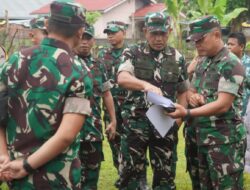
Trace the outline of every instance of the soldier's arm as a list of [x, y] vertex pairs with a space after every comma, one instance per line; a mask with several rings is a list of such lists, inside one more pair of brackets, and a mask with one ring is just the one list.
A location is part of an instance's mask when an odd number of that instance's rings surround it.
[[[8, 152], [7, 146], [6, 133], [6, 128], [7, 110], [7, 103], [8, 99], [7, 88], [3, 81], [4, 74], [7, 73], [4, 69], [6, 65], [7, 64], [2, 64], [0, 70], [0, 76], [1, 74], [0, 81], [0, 168], [8, 163], [9, 163], [10, 159]], [[10, 178], [8, 174], [8, 170], [7, 172], [0, 172], [0, 181], [8, 181]]]
[[[85, 116], [81, 114], [71, 113], [66, 113], [63, 117], [60, 125], [58, 130], [57, 131], [54, 136], [53, 136], [49, 139], [35, 152], [26, 159], [26, 160], [28, 164], [31, 169], [36, 169], [53, 159], [66, 149], [74, 140], [76, 136], [80, 131], [82, 127], [85, 120]], [[20, 159], [18, 159], [10, 162], [2, 167], [1, 169], [0, 167], [0, 172], [5, 172], [9, 170], [11, 171], [11, 177], [14, 179], [19, 179], [24, 177], [29, 174], [28, 173], [24, 167], [24, 160]]]
[[235, 97], [233, 94], [222, 92], [221, 91], [218, 95], [218, 99], [213, 102], [209, 103], [199, 107], [191, 109], [189, 109], [189, 113], [188, 114], [188, 110], [183, 106], [179, 104], [175, 104], [176, 110], [175, 112], [169, 113], [165, 113], [168, 115], [174, 118], [181, 118], [185, 116], [189, 115], [189, 117], [192, 117], [209, 116], [221, 114], [227, 112], [232, 105], [233, 101], [234, 101]]
[[106, 129], [106, 131], [105, 131], [108, 136], [108, 137], [111, 141], [115, 136], [116, 130], [116, 123], [117, 125], [115, 110], [113, 98], [111, 92], [108, 90], [104, 92], [103, 96], [104, 106], [106, 107], [106, 111], [107, 110], [110, 117], [110, 122]]
[[30, 156], [28, 158], [28, 162], [31, 166], [31, 167], [35, 169], [38, 168], [54, 158], [59, 154], [65, 150], [74, 140], [81, 129], [85, 120], [85, 115], [81, 114], [73, 113], [67, 113], [63, 115], [62, 121], [59, 128], [53, 137], [51, 138], [45, 143], [34, 153]]
[[238, 64], [234, 65], [230, 65], [230, 63], [228, 64], [224, 64], [228, 66], [225, 69], [221, 71], [222, 75], [219, 81], [218, 90], [218, 95], [217, 99], [212, 102], [205, 104], [205, 100], [203, 105], [194, 109], [190, 109], [190, 112], [182, 106], [180, 105], [176, 105], [177, 110], [173, 113], [171, 113], [167, 114], [175, 118], [182, 117], [189, 115], [192, 117], [205, 116], [211, 116], [220, 114], [224, 113], [228, 111], [232, 105], [236, 96], [238, 96], [238, 93], [242, 85], [244, 77], [244, 71], [242, 66]]
[[161, 89], [143, 80], [141, 80], [135, 77], [128, 72], [126, 71], [121, 71], [118, 75], [118, 83], [120, 86], [129, 90], [134, 90], [147, 92], [150, 91], [156, 93], [160, 95], [162, 95], [162, 93]]
[[[5, 127], [1, 126], [0, 127], [0, 168], [1, 168], [7, 164], [9, 163], [10, 159], [7, 149], [7, 146], [5, 132]], [[9, 171], [2, 171], [4, 172], [0, 172], [0, 181], [8, 181], [12, 179], [9, 174], [10, 174]]]
[[[60, 124], [55, 134], [49, 139], [36, 151], [32, 154], [26, 159], [22, 160], [22, 159], [15, 160], [5, 165], [2, 169], [0, 167], [0, 172], [8, 170], [12, 171], [11, 177], [15, 179], [23, 178], [24, 176], [28, 175], [27, 169], [32, 170], [36, 169], [53, 159], [65, 150], [74, 140], [82, 128], [85, 120], [85, 116], [90, 114], [91, 110], [89, 100], [85, 98], [90, 96], [92, 89], [91, 85], [86, 85], [86, 83], [82, 83], [83, 79], [82, 77], [77, 77], [72, 83], [71, 87], [67, 94], [63, 111], [63, 116]], [[75, 88], [76, 85], [79, 88]], [[26, 169], [23, 167], [26, 166]]]
[[191, 116], [197, 117], [198, 116], [210, 116], [220, 114], [227, 112], [232, 105], [235, 98], [235, 95], [228, 93], [224, 92], [220, 92], [216, 101], [206, 104], [197, 108], [191, 109], [190, 112]]
[[0, 82], [0, 156], [4, 155], [8, 155], [7, 146], [5, 131], [5, 122], [7, 115], [7, 94], [5, 90], [6, 88], [3, 83]]

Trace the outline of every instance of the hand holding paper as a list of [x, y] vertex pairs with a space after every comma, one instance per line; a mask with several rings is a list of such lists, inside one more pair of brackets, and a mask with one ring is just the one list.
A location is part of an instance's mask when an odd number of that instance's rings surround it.
[[171, 112], [175, 111], [175, 107], [173, 102], [169, 99], [159, 95], [152, 92], [148, 92], [147, 96], [147, 100], [153, 103], [154, 105], [150, 107], [146, 114], [148, 118], [162, 137], [164, 137], [173, 125], [175, 121], [175, 119], [173, 119], [165, 114], [164, 115], [164, 110]]

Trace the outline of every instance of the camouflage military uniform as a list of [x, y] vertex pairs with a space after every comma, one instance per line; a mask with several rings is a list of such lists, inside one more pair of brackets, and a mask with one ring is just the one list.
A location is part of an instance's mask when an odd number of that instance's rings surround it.
[[[213, 59], [207, 58], [200, 64], [197, 64], [197, 66], [192, 83], [197, 92], [205, 97], [207, 103], [211, 102], [216, 100], [218, 92], [226, 92], [236, 95], [233, 105], [228, 112], [217, 116], [193, 118], [190, 126], [195, 128], [197, 148], [197, 155], [189, 155], [199, 159], [198, 165], [200, 185], [200, 189], [209, 189], [213, 188], [218, 189], [226, 189], [232, 187], [235, 189], [243, 189], [243, 179], [244, 157], [246, 145], [245, 137], [246, 137], [245, 130], [240, 113], [241, 106], [242, 84], [244, 73], [242, 68], [238, 59], [225, 48], [223, 48]], [[242, 76], [241, 78], [237, 78], [237, 75]], [[212, 82], [211, 79], [215, 79]]]
[[[122, 136], [121, 147], [120, 173], [121, 189], [138, 189], [138, 177], [144, 167], [145, 162], [143, 162], [146, 156], [146, 150], [148, 146], [149, 148], [150, 161], [154, 172], [153, 185], [153, 189], [175, 189], [174, 181], [177, 157], [176, 151], [178, 139], [177, 133], [178, 129], [177, 125], [175, 124], [164, 138], [156, 131], [145, 115], [145, 113], [150, 106], [148, 102], [146, 101], [144, 92], [138, 91], [130, 91], [123, 105], [122, 115], [126, 128], [124, 128], [124, 135]], [[138, 78], [146, 81], [162, 89], [164, 96], [175, 102], [177, 93], [181, 93], [186, 91], [188, 87], [187, 78], [188, 78], [184, 60], [178, 51], [168, 46], [160, 52], [154, 52], [147, 43], [142, 43], [124, 51], [124, 63], [119, 67], [119, 72], [126, 71]]]
[[[118, 169], [118, 154], [120, 150], [120, 144], [122, 132], [122, 128], [123, 123], [121, 115], [122, 108], [122, 104], [126, 95], [126, 90], [123, 89], [119, 87], [116, 81], [116, 77], [119, 66], [121, 62], [121, 58], [123, 50], [127, 47], [124, 43], [122, 48], [116, 49], [111, 47], [100, 50], [98, 56], [101, 62], [103, 62], [107, 70], [107, 75], [113, 85], [113, 86], [110, 90], [113, 97], [116, 113], [116, 118], [117, 122], [116, 133], [115, 139], [109, 141], [112, 153], [114, 166]], [[125, 23], [118, 21], [112, 21], [107, 23], [107, 27], [104, 29], [104, 33], [108, 33], [109, 31], [114, 32], [118, 32], [121, 30], [125, 31], [127, 29], [127, 25]], [[105, 111], [104, 120], [105, 124], [109, 123], [109, 117]]]
[[[206, 104], [214, 102], [218, 99], [218, 93], [223, 92], [231, 94], [235, 96], [232, 106], [225, 113], [209, 116], [202, 116], [189, 119], [186, 129], [186, 153], [189, 173], [193, 184], [193, 189], [243, 189], [243, 178], [244, 158], [246, 143], [246, 132], [242, 122], [241, 112], [242, 106], [242, 101], [244, 70], [237, 57], [232, 54], [224, 46], [216, 55], [209, 57], [203, 57], [197, 65], [193, 76], [191, 88], [195, 89], [196, 92], [204, 97]], [[206, 34], [212, 31], [212, 29], [220, 27], [218, 19], [213, 16], [208, 16], [190, 23], [191, 33], [190, 39], [197, 42]]]
[[[111, 81], [114, 86], [109, 90], [111, 91], [113, 98], [116, 112], [117, 126], [116, 138], [110, 141], [109, 142], [112, 152], [114, 165], [118, 170], [118, 154], [120, 147], [120, 137], [122, 133], [122, 125], [123, 121], [121, 116], [122, 104], [124, 100], [126, 92], [124, 89], [120, 88], [116, 82], [116, 75], [121, 61], [121, 57], [122, 53], [126, 46], [122, 47], [124, 48], [119, 49], [115, 49], [109, 48], [101, 50], [99, 54], [100, 61], [105, 64], [105, 66], [107, 69], [107, 75], [108, 77]], [[105, 124], [110, 122], [109, 121], [109, 116], [105, 113], [104, 118]]]
[[101, 106], [102, 92], [109, 90], [110, 86], [107, 80], [106, 71], [104, 65], [97, 61], [91, 55], [87, 57], [81, 57], [84, 61], [89, 69], [89, 71], [93, 80], [93, 95], [90, 99], [91, 106], [92, 110], [90, 117], [87, 118], [83, 127], [81, 140], [82, 140], [80, 149], [79, 154], [82, 164], [82, 189], [97, 189], [97, 184], [98, 182], [101, 163], [104, 159], [102, 148], [102, 144], [103, 136], [102, 129]]
[[[11, 160], [18, 159], [22, 159], [29, 156], [37, 150], [57, 132], [64, 113], [75, 113], [87, 115], [90, 114], [89, 100], [85, 99], [91, 96], [92, 89], [92, 85], [91, 81], [82, 69], [82, 62], [74, 62], [74, 57], [68, 45], [63, 42], [51, 38], [47, 38], [42, 41], [41, 45], [32, 47], [13, 54], [5, 64], [1, 65], [0, 70], [0, 91], [7, 91], [9, 96], [8, 105], [8, 112], [9, 116], [6, 125], [6, 133], [9, 152]], [[29, 190], [61, 189], [65, 190], [76, 189], [81, 189], [80, 185], [81, 167], [78, 154], [80, 143], [80, 134], [66, 150], [50, 161], [23, 178], [14, 180], [9, 183], [12, 190], [18, 190], [22, 189]], [[58, 11], [62, 14], [71, 18], [75, 21], [83, 16], [78, 16], [81, 12], [79, 7], [72, 4], [52, 2], [51, 7], [59, 16]], [[81, 25], [84, 20], [79, 20]]]
[[[81, 69], [82, 66], [80, 62], [72, 64], [71, 52], [64, 43], [50, 39], [44, 39], [40, 47], [36, 46], [22, 51], [11, 56], [8, 62], [1, 67], [1, 82], [8, 85], [8, 92], [10, 97], [9, 104], [9, 118], [7, 126], [8, 142], [11, 159], [16, 159], [25, 157], [31, 154], [35, 151], [56, 132], [61, 120], [63, 107], [65, 112], [69, 109], [74, 109], [71, 105], [65, 104], [66, 97], [79, 97], [84, 98], [89, 97], [92, 89], [90, 81], [85, 77], [85, 84], [82, 82], [83, 76]], [[61, 187], [61, 189], [80, 189], [80, 162], [77, 155], [79, 147], [79, 135], [68, 149], [55, 159], [40, 168], [33, 174], [19, 180], [14, 180], [11, 184], [11, 189], [20, 189], [20, 187], [28, 189], [36, 188], [41, 189], [40, 184], [44, 184], [43, 189]], [[82, 107], [81, 113], [86, 113], [91, 112], [86, 107]], [[65, 180], [70, 176], [71, 181]], [[20, 81], [27, 81], [21, 85]], [[67, 65], [63, 60], [68, 60]], [[54, 67], [54, 64], [57, 64], [58, 68]], [[29, 65], [29, 69], [25, 66]]]

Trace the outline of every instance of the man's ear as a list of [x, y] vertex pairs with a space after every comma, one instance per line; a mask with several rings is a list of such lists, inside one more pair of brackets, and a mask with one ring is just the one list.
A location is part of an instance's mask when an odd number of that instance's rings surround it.
[[240, 44], [240, 48], [242, 52], [244, 52], [245, 46], [244, 44]]
[[44, 25], [47, 31], [48, 29], [48, 19], [45, 19], [44, 21]]
[[123, 30], [123, 33], [125, 37], [126, 35], [126, 30]]
[[213, 31], [215, 36], [217, 37], [215, 38], [220, 40], [222, 38], [222, 34], [220, 30], [218, 29], [216, 29]]

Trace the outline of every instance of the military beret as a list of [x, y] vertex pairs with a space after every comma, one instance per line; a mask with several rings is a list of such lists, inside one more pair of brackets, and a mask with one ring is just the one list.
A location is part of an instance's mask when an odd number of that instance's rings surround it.
[[51, 3], [50, 8], [50, 19], [56, 22], [73, 25], [85, 26], [86, 23], [85, 18], [85, 13], [86, 11], [80, 4], [68, 2], [55, 1]]
[[206, 16], [191, 22], [189, 26], [190, 30], [190, 36], [188, 36], [187, 40], [197, 41], [201, 39], [205, 34], [211, 32], [212, 29], [218, 27], [220, 27], [220, 23], [217, 17], [212, 15], [208, 15], [210, 16]]
[[128, 24], [123, 23], [125, 22], [117, 21], [111, 21], [109, 22], [108, 22], [106, 27], [103, 32], [106, 33], [110, 31], [111, 32], [117, 32], [121, 30], [125, 31], [128, 27]]
[[167, 32], [170, 27], [171, 29], [171, 19], [169, 15], [167, 13], [153, 12], [154, 13], [150, 13], [145, 16], [145, 27], [151, 32], [159, 31], [166, 32]]

